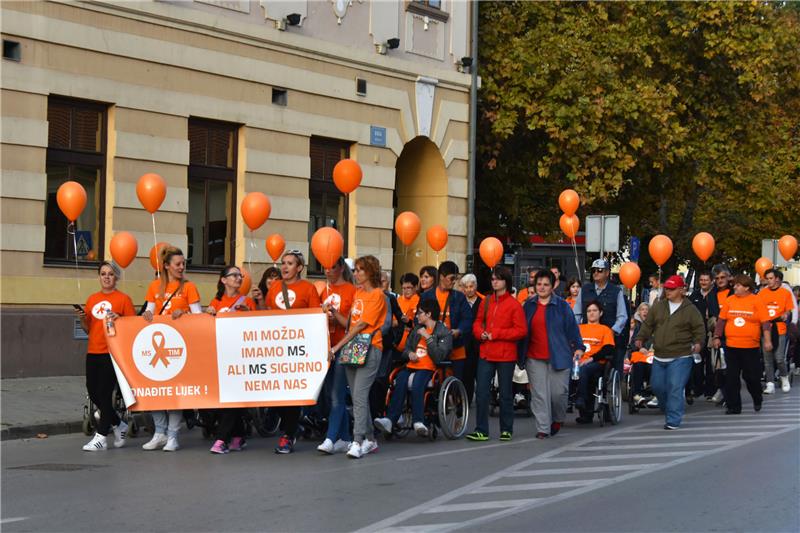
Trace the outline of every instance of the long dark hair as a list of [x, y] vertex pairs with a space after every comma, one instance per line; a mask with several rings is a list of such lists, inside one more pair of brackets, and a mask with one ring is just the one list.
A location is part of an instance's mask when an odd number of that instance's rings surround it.
[[219, 278], [217, 285], [217, 291], [215, 299], [221, 301], [221, 299], [225, 293], [225, 287], [223, 283], [222, 284], [222, 279], [230, 274], [233, 269], [239, 270], [241, 274], [241, 269], [235, 265], [227, 265], [221, 270]]
[[264, 297], [266, 297], [267, 293], [267, 281], [272, 275], [277, 281], [281, 277], [279, 269], [273, 266], [271, 266], [265, 270], [258, 284], [258, 287]]

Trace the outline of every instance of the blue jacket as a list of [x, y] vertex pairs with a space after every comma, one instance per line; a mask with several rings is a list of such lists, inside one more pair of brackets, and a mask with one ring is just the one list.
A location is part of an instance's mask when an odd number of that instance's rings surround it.
[[[549, 302], [546, 306], [546, 327], [551, 366], [556, 370], [562, 370], [571, 368], [575, 350], [583, 348], [583, 341], [573, 312], [569, 304], [561, 297], [553, 294]], [[526, 362], [531, 333], [531, 322], [539, 306], [538, 301], [538, 295], [524, 302], [523, 308], [526, 318], [526, 326], [529, 332], [518, 344], [518, 363], [522, 368]]]
[[[473, 319], [473, 312], [468, 303], [463, 293], [455, 290], [450, 290], [450, 303], [448, 309], [451, 322], [451, 329], [458, 329], [461, 333], [458, 338], [453, 338], [453, 348], [463, 347], [465, 336], [469, 336], [472, 329]], [[436, 301], [436, 287], [432, 287], [420, 295], [420, 301], [431, 299]], [[445, 317], [440, 316], [440, 321], [444, 322]]]

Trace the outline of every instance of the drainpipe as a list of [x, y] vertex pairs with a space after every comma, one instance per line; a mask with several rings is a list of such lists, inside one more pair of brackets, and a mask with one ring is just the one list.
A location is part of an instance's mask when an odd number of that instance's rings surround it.
[[468, 219], [467, 250], [468, 258], [474, 254], [475, 224], [475, 202], [476, 188], [475, 184], [476, 174], [476, 156], [477, 101], [478, 81], [478, 24], [479, 4], [478, 0], [471, 0], [471, 48], [472, 64], [470, 68], [471, 77], [470, 98], [469, 143], [468, 199]]

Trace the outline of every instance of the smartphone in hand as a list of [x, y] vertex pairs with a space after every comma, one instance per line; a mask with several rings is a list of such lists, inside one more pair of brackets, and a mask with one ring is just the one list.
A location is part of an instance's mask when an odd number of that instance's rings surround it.
[[82, 305], [78, 304], [72, 304], [74, 309], [77, 311], [84, 312], [84, 309]]

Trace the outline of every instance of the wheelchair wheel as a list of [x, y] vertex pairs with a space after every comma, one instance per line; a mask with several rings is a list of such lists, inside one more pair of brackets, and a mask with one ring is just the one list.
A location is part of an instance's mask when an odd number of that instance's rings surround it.
[[621, 387], [623, 401], [627, 401], [631, 400], [631, 377], [630, 373], [623, 375]]
[[257, 433], [262, 437], [269, 437], [273, 436], [278, 432], [280, 423], [280, 417], [275, 410], [271, 410], [265, 407], [258, 407], [250, 410], [254, 427]]
[[612, 425], [617, 425], [622, 419], [622, 401], [621, 381], [619, 372], [615, 369], [612, 369], [610, 373], [608, 383], [606, 389], [606, 406], [608, 410], [609, 420]]
[[594, 411], [598, 417], [600, 426], [603, 427], [607, 419], [607, 414], [605, 400], [602, 393], [605, 379], [602, 377], [598, 380], [597, 389], [595, 392]]
[[468, 400], [465, 388], [462, 382], [454, 376], [450, 376], [443, 383], [440, 389], [438, 401], [438, 424], [446, 438], [451, 439], [461, 438], [466, 433], [469, 414], [469, 407]]

